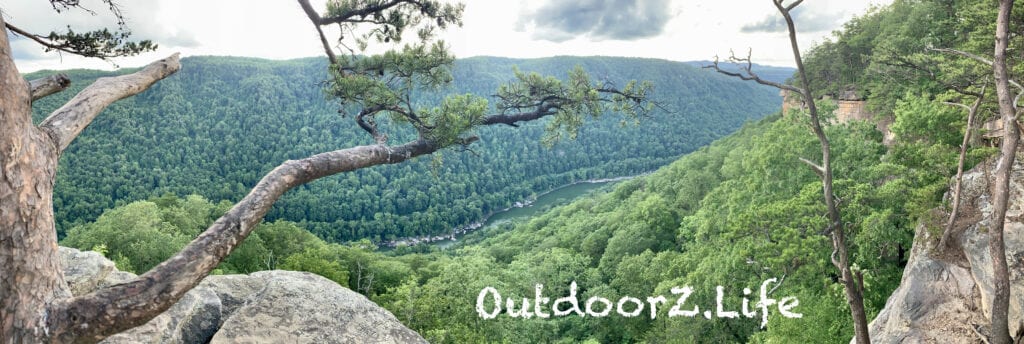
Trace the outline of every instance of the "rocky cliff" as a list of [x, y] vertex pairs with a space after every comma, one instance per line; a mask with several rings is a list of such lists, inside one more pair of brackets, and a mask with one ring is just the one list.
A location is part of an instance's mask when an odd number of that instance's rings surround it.
[[[166, 312], [141, 326], [106, 339], [103, 343], [427, 343], [423, 338], [403, 325], [389, 312], [373, 303], [362, 295], [342, 287], [327, 279], [310, 273], [285, 271], [264, 271], [246, 275], [227, 275], [209, 276]], [[117, 271], [113, 263], [95, 252], [84, 252], [74, 249], [61, 247], [60, 252], [67, 280], [74, 294], [80, 295], [100, 287], [118, 283], [135, 278], [133, 274]]]
[[[979, 343], [988, 333], [992, 292], [992, 263], [988, 248], [990, 222], [993, 208], [990, 183], [994, 181], [995, 159], [991, 159], [964, 173], [962, 210], [955, 225], [956, 235], [953, 248], [936, 249], [947, 213], [936, 211], [932, 221], [927, 221], [918, 226], [913, 247], [899, 287], [889, 298], [885, 307], [870, 324], [871, 342], [878, 343]], [[1024, 331], [1024, 226], [1022, 219], [1024, 209], [1024, 151], [1018, 150], [1011, 183], [1011, 191], [1004, 235], [1010, 272], [1011, 296], [1009, 311], [1010, 332], [1019, 339]]]

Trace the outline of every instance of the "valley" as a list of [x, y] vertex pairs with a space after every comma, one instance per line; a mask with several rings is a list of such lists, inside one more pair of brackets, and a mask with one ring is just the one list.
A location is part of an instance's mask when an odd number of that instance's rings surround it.
[[[749, 121], [775, 111], [782, 100], [770, 89], [730, 79], [682, 63], [648, 59], [568, 57], [539, 59], [475, 58], [456, 61], [451, 87], [416, 95], [423, 106], [438, 102], [441, 95], [469, 93], [485, 96], [513, 78], [513, 70], [559, 75], [577, 65], [610, 82], [624, 82], [632, 78], [649, 80], [658, 86], [653, 96], [663, 107], [634, 122], [608, 115], [586, 125], [576, 140], [564, 139], [549, 147], [539, 142], [545, 131], [545, 123], [524, 123], [521, 128], [487, 127], [478, 129], [480, 140], [466, 151], [448, 150], [401, 165], [376, 167], [319, 180], [287, 193], [270, 211], [266, 219], [295, 221], [327, 241], [344, 242], [366, 238], [378, 244], [400, 238], [444, 235], [534, 195], [574, 181], [633, 175], [655, 169]], [[211, 200], [238, 201], [263, 174], [279, 163], [316, 152], [367, 143], [372, 139], [356, 126], [349, 109], [325, 100], [322, 88], [324, 62], [319, 58], [281, 61], [222, 57], [183, 58], [183, 70], [138, 96], [113, 105], [88, 128], [64, 156], [55, 189], [55, 212], [60, 236], [74, 226], [94, 220], [104, 209], [166, 194], [184, 195], [197, 194]], [[75, 88], [110, 72], [68, 71], [76, 82], [69, 91], [33, 103], [38, 120], [75, 92]], [[391, 141], [399, 142], [412, 132], [399, 130]], [[731, 98], [743, 94], [743, 103]]]

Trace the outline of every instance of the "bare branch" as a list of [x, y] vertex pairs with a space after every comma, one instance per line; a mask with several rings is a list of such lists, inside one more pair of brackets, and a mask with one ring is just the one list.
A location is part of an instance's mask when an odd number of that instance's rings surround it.
[[864, 290], [864, 279], [862, 271], [858, 270], [855, 273], [857, 280], [857, 284], [861, 292], [865, 291]]
[[743, 73], [731, 72], [720, 68], [719, 63], [719, 59], [716, 55], [712, 65], [703, 66], [703, 68], [708, 68], [713, 69], [717, 72], [726, 75], [739, 78], [746, 81], [754, 81], [760, 84], [769, 86], [802, 94], [802, 90], [790, 85], [778, 83], [762, 79], [752, 71], [751, 51], [748, 51], [748, 56], [745, 58], [739, 58], [732, 54], [729, 59], [730, 62], [735, 63], [745, 63], [747, 66], [740, 67]]
[[377, 144], [382, 145], [387, 143], [388, 136], [382, 133], [378, 130], [375, 118], [376, 114], [383, 110], [380, 106], [376, 107], [366, 108], [360, 111], [356, 117], [356, 121], [360, 128], [361, 128], [372, 136]]
[[33, 102], [44, 97], [57, 93], [64, 90], [70, 85], [71, 81], [66, 74], [61, 73], [61, 74], [54, 75], [29, 81], [31, 92], [31, 98]]
[[775, 292], [774, 291], [780, 287], [785, 280], [787, 275], [784, 273], [775, 286], [766, 292], [767, 295], [770, 295]]
[[990, 66], [993, 64], [992, 60], [983, 57], [969, 52], [948, 48], [929, 48], [929, 50], [951, 54], [969, 58]]
[[321, 23], [322, 19], [320, 16], [311, 5], [308, 0], [297, 0], [305, 13], [312, 22], [316, 29], [326, 54], [328, 55], [329, 60], [332, 65], [337, 65], [338, 61], [336, 56], [325, 35], [321, 28]]
[[943, 104], [956, 107], [960, 107], [966, 110], [971, 111], [972, 107], [961, 103], [947, 102], [944, 101]]
[[66, 104], [55, 111], [40, 124], [40, 128], [48, 132], [54, 140], [59, 152], [63, 151], [92, 120], [104, 109], [115, 101], [140, 93], [156, 82], [180, 70], [179, 55], [176, 53], [167, 58], [153, 62], [138, 72], [126, 75], [114, 77], [100, 78], [80, 92]]
[[990, 344], [990, 342], [988, 339], [988, 337], [979, 332], [977, 328], [978, 326], [974, 324], [972, 324], [969, 326], [972, 330], [974, 334], [975, 333], [984, 344]]
[[793, 3], [785, 7], [785, 9], [787, 12], [791, 11], [796, 7], [801, 4], [803, 0], [798, 0]]
[[820, 176], [824, 176], [824, 168], [821, 166], [805, 158], [801, 157], [800, 156], [799, 160], [804, 163], [811, 167], [814, 171], [814, 172]]
[[859, 286], [851, 269], [841, 214], [839, 208], [839, 201], [833, 191], [833, 178], [831, 164], [831, 145], [820, 121], [812, 90], [800, 52], [794, 21], [791, 15], [790, 11], [803, 1], [799, 0], [786, 7], [782, 5], [783, 0], [773, 0], [774, 4], [785, 20], [789, 36], [790, 46], [797, 68], [797, 72], [802, 88], [795, 88], [804, 98], [807, 104], [812, 129], [820, 144], [822, 156], [821, 161], [821, 175], [823, 196], [828, 213], [829, 225], [827, 230], [832, 239], [833, 249], [830, 259], [840, 273], [840, 277], [854, 324], [855, 335], [854, 342], [861, 344], [870, 344], [870, 335], [863, 300], [863, 288]]
[[977, 112], [984, 98], [985, 88], [983, 87], [980, 94], [971, 107], [960, 103], [943, 102], [948, 105], [963, 107], [968, 111], [968, 117], [965, 131], [962, 143], [960, 149], [956, 178], [953, 192], [951, 196], [953, 201], [951, 211], [938, 247], [945, 248], [949, 244], [952, 234], [955, 221], [958, 214], [960, 204], [963, 174], [966, 156], [967, 146], [970, 142], [971, 134]]
[[992, 258], [992, 283], [993, 295], [989, 301], [991, 313], [991, 338], [994, 343], [1007, 344], [1012, 342], [1008, 319], [1010, 299], [1009, 269], [1006, 257], [1006, 250], [1004, 240], [1005, 223], [1009, 199], [1012, 170], [1020, 137], [1016, 119], [1017, 111], [1010, 88], [1010, 66], [1007, 62], [1007, 53], [1010, 37], [1010, 19], [1014, 0], [1000, 0], [996, 22], [995, 43], [992, 64], [1001, 119], [1003, 124], [1003, 134], [992, 190], [993, 215], [989, 227], [989, 253]]

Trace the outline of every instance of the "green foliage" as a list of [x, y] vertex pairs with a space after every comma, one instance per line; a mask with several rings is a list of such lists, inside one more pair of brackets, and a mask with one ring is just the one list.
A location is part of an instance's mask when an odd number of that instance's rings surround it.
[[[649, 176], [622, 183], [609, 193], [576, 201], [459, 250], [438, 276], [415, 283], [408, 280], [376, 299], [397, 314], [418, 314], [405, 324], [441, 342], [496, 340], [519, 342], [753, 342], [848, 342], [852, 332], [842, 288], [833, 278], [834, 268], [828, 259], [832, 245], [822, 231], [826, 227], [820, 181], [798, 158], [812, 158], [820, 152], [803, 118], [796, 114], [749, 124], [736, 133], [688, 155]], [[856, 122], [828, 127], [836, 163], [836, 189], [847, 222], [854, 268], [864, 274], [869, 315], [873, 317], [899, 282], [916, 219], [905, 196], [929, 188], [906, 177], [909, 167], [889, 161], [887, 150], [873, 124]], [[690, 285], [697, 291], [688, 302], [708, 309], [716, 303], [715, 287], [724, 285], [726, 305], [740, 305], [742, 287], [756, 289], [768, 278], [781, 279], [781, 285], [773, 295], [797, 297], [802, 320], [771, 316], [766, 330], [761, 330], [758, 319], [669, 318], [664, 308], [656, 320], [618, 317], [594, 318], [513, 319], [503, 315], [485, 322], [475, 317], [472, 301], [483, 286], [468, 287], [454, 282], [485, 280], [505, 296], [533, 298], [533, 284], [541, 284], [555, 296], [568, 294], [568, 283], [577, 282], [582, 299], [596, 294], [604, 297], [668, 295], [671, 287]], [[420, 305], [434, 301], [448, 306], [437, 316], [423, 316], [429, 308], [415, 308], [410, 302], [412, 294]], [[940, 174], [932, 169], [928, 179]]]
[[488, 104], [486, 100], [470, 94], [446, 97], [440, 106], [427, 112], [426, 123], [432, 128], [429, 133], [428, 138], [446, 146], [452, 145], [467, 139], [466, 134], [476, 126], [482, 123]]
[[365, 108], [381, 107], [386, 108], [396, 107], [408, 103], [411, 92], [419, 87], [433, 89], [453, 81], [448, 67], [454, 62], [454, 57], [447, 50], [443, 43], [438, 42], [432, 44], [420, 43], [416, 45], [405, 45], [400, 51], [390, 50], [383, 54], [370, 56], [342, 56], [338, 67], [329, 69], [332, 76], [325, 92], [335, 97], [343, 104], [358, 103]]
[[141, 273], [146, 271], [175, 253], [192, 238], [161, 218], [164, 213], [153, 202], [139, 201], [106, 212], [94, 222], [73, 228], [61, 244], [82, 249], [89, 249], [102, 245], [106, 246], [106, 255], [119, 262], [119, 268], [126, 271]]
[[[579, 180], [639, 174], [656, 168], [731, 131], [746, 120], [773, 111], [779, 103], [776, 91], [729, 79], [675, 62], [636, 59], [564, 57], [527, 60], [476, 58], [458, 60], [451, 69], [452, 83], [435, 91], [412, 91], [418, 115], [438, 116], [430, 122], [437, 139], [479, 136], [469, 152], [445, 151], [443, 164], [431, 169], [431, 159], [419, 159], [398, 165], [381, 166], [325, 178], [298, 188], [284, 195], [269, 212], [267, 221], [285, 220], [297, 222], [319, 237], [335, 243], [367, 238], [377, 243], [401, 237], [443, 234], [536, 193]], [[93, 220], [106, 209], [163, 194], [196, 194], [212, 200], [238, 201], [269, 170], [284, 161], [326, 151], [374, 143], [350, 118], [338, 116], [337, 105], [324, 99], [321, 83], [325, 62], [319, 59], [284, 61], [215, 57], [184, 57], [185, 69], [136, 96], [114, 104], [102, 113], [63, 155], [55, 188], [54, 206], [59, 234]], [[562, 74], [577, 66], [609, 80], [643, 79], [659, 85], [661, 102], [675, 113], [654, 110], [638, 125], [621, 127], [622, 116], [606, 116], [588, 121], [576, 141], [559, 142], [548, 150], [540, 142], [548, 121], [521, 124], [517, 129], [493, 126], [468, 129], [489, 96], [502, 85], [523, 85], [512, 71], [515, 65], [525, 74]], [[69, 90], [36, 101], [34, 115], [37, 122], [94, 79], [114, 73], [93, 71], [68, 71], [74, 82]], [[397, 142], [413, 139], [418, 133], [404, 122], [382, 118], [377, 125]], [[728, 95], [745, 94], [746, 102], [735, 102]], [[486, 112], [493, 113], [499, 99], [493, 99]], [[560, 89], [568, 91], [571, 86], [563, 81]], [[462, 111], [438, 111], [443, 107]], [[613, 103], [602, 102], [610, 111]], [[593, 80], [591, 86], [603, 85]]]
[[926, 94], [922, 95], [907, 94], [897, 103], [894, 110], [895, 120], [890, 129], [894, 134], [900, 137], [900, 142], [909, 143], [939, 144], [947, 146], [958, 146], [962, 140], [966, 117], [961, 109], [942, 104]]
[[[855, 90], [858, 96], [867, 99], [870, 107], [881, 115], [891, 115], [900, 99], [909, 92], [940, 94], [952, 89], [978, 93], [982, 84], [990, 83], [991, 67], [962, 56], [941, 52], [936, 49], [955, 49], [984, 57], [991, 55], [997, 8], [995, 3], [964, 0], [898, 0], [889, 5], [874, 8], [844, 24], [843, 29], [834, 32], [833, 38], [817, 45], [805, 54], [805, 64], [814, 89], [834, 97], [841, 96], [848, 90]], [[1017, 22], [1024, 20], [1024, 5], [1018, 3], [1011, 20]], [[1010, 40], [1011, 47], [1024, 46], [1024, 39], [1016, 35]], [[987, 108], [994, 107], [994, 97], [989, 97]], [[1012, 67], [1016, 72], [1024, 68], [1018, 65]]]
[[[379, 43], [400, 42], [404, 34], [409, 28], [417, 28], [417, 35], [422, 41], [431, 37], [436, 29], [444, 29], [450, 25], [462, 25], [461, 18], [465, 6], [461, 3], [455, 4], [433, 0], [407, 1], [400, 2], [389, 10], [373, 10], [377, 8], [382, 8], [389, 1], [379, 0], [342, 0], [328, 2], [325, 19], [330, 19], [338, 23], [343, 34], [347, 34], [359, 32], [354, 38], [361, 51], [365, 49], [371, 39]], [[360, 24], [376, 24], [375, 30], [361, 30]]]
[[[27, 32], [12, 26], [8, 26], [14, 34], [26, 36], [42, 46], [46, 52], [55, 51], [89, 57], [105, 59], [124, 56], [132, 56], [155, 50], [159, 47], [150, 40], [130, 41], [131, 31], [126, 28], [126, 20], [117, 4], [112, 0], [102, 0], [102, 2], [116, 19], [117, 29], [113, 32], [106, 28], [83, 32], [75, 32], [69, 24], [65, 33], [53, 31], [46, 35], [41, 35]], [[96, 13], [80, 5], [78, 0], [50, 0], [53, 9], [59, 13], [71, 10], [81, 10], [96, 15]]]
[[53, 32], [44, 37], [50, 42], [45, 47], [44, 51], [60, 51], [88, 57], [108, 58], [126, 56], [133, 56], [142, 53], [156, 50], [158, 45], [149, 40], [135, 41], [128, 41], [132, 32], [124, 30], [112, 32], [107, 29], [103, 29], [79, 33], [68, 26], [66, 31], [61, 33]]
[[341, 265], [336, 247], [325, 245], [318, 245], [309, 248], [299, 253], [287, 257], [281, 267], [286, 270], [305, 271], [314, 273], [327, 278], [343, 286], [349, 287], [349, 276], [348, 271]]

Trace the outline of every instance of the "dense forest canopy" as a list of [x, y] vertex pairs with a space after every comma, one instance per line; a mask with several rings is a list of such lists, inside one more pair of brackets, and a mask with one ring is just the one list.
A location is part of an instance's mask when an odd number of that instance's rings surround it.
[[[268, 215], [268, 220], [284, 219], [299, 222], [321, 237], [337, 243], [365, 238], [378, 242], [403, 237], [449, 233], [452, 228], [479, 220], [486, 214], [550, 189], [578, 180], [629, 175], [650, 171], [733, 130], [746, 120], [758, 118], [776, 109], [781, 101], [773, 90], [732, 80], [676, 62], [649, 59], [565, 57], [527, 60], [481, 57], [456, 61], [452, 87], [416, 97], [423, 105], [435, 105], [444, 94], [472, 93], [485, 97], [513, 77], [513, 69], [559, 76], [579, 64], [598, 80], [647, 79], [657, 86], [655, 97], [668, 112], [658, 109], [637, 124], [608, 116], [584, 128], [577, 140], [562, 140], [549, 149], [540, 144], [546, 123], [529, 123], [516, 130], [479, 128], [480, 141], [471, 147], [472, 152], [449, 151], [402, 165], [376, 167], [325, 179], [298, 188], [285, 195]], [[338, 104], [324, 99], [323, 59], [276, 61], [245, 58], [195, 57], [183, 59], [183, 70], [138, 96], [112, 105], [83, 134], [62, 159], [54, 199], [59, 232], [94, 219], [105, 209], [154, 196], [198, 194], [215, 201], [240, 199], [260, 177], [281, 162], [326, 150], [371, 143], [373, 139], [340, 113]], [[36, 116], [43, 116], [74, 94], [74, 90], [35, 102]], [[68, 74], [81, 86], [108, 72], [72, 71]]]

